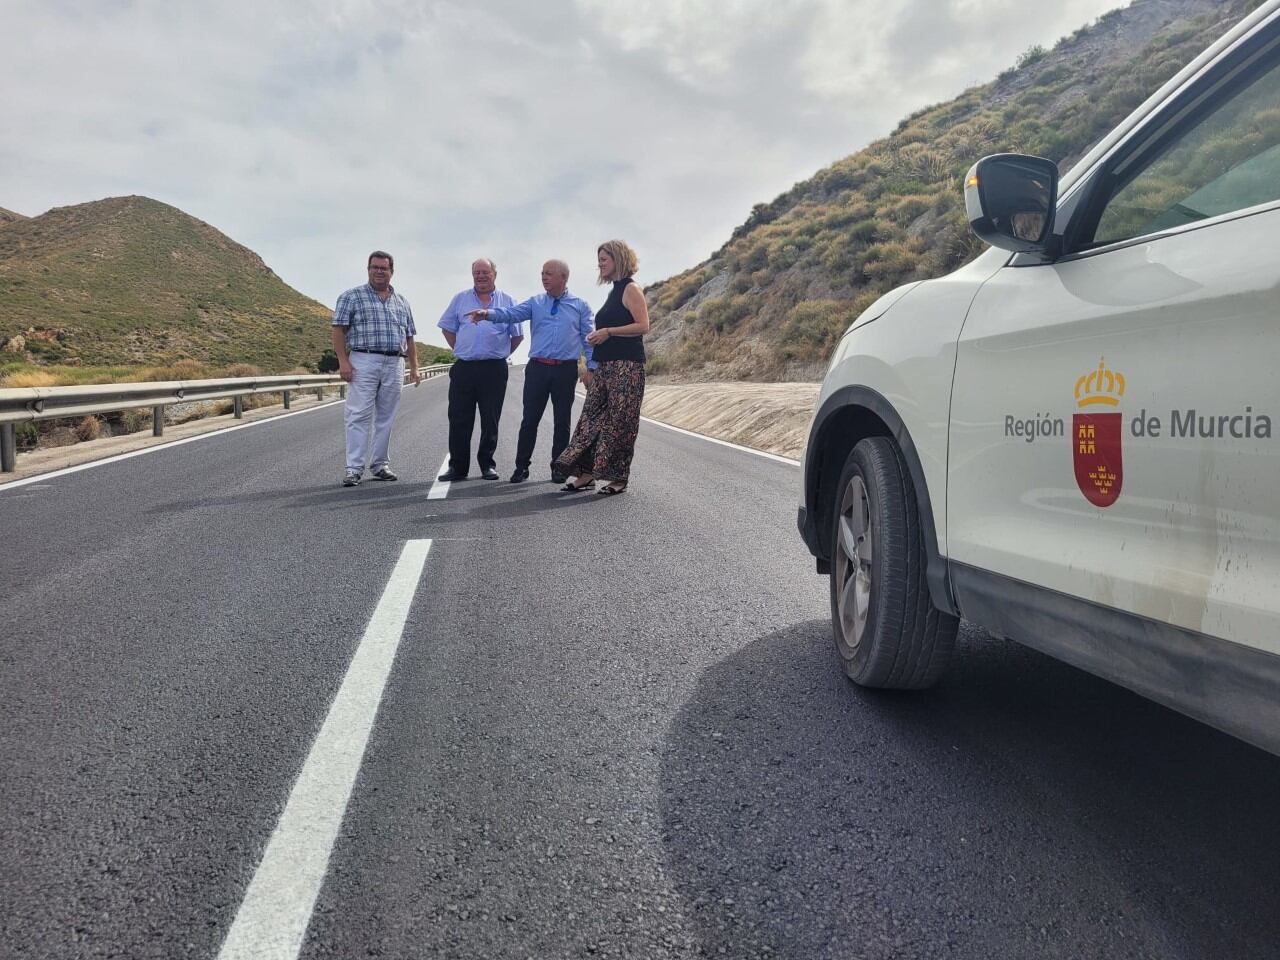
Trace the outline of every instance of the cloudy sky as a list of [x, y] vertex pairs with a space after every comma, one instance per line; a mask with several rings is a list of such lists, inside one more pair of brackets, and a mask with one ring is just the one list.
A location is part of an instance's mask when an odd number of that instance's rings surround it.
[[696, 264], [724, 242], [753, 206], [890, 131], [905, 114], [992, 78], [1032, 44], [1049, 45], [1123, 0], [754, 0], [500, 0], [385, 2], [366, 0], [220, 0], [206, 3], [141, 0], [0, 0], [0, 205], [27, 215], [108, 196], [141, 194], [175, 205], [258, 252], [289, 284], [326, 304], [363, 279], [364, 256], [376, 246], [396, 254], [396, 288], [410, 297], [421, 328], [432, 327], [452, 293], [469, 285], [470, 260], [487, 255], [499, 264], [499, 285], [519, 298], [537, 292], [540, 262], [559, 255], [572, 266], [571, 288], [595, 303], [594, 248], [605, 238], [625, 238], [639, 251], [641, 282], [653, 282]]

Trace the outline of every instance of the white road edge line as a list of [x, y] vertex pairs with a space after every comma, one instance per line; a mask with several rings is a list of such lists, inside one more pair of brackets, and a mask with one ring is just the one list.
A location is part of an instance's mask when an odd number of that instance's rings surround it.
[[432, 540], [407, 541], [289, 797], [218, 956], [218, 960], [297, 960], [360, 765]]
[[782, 463], [798, 467], [802, 465], [800, 461], [734, 443], [681, 428], [650, 418], [641, 416], [641, 419], [646, 422], [689, 436]]
[[[346, 402], [341, 399], [335, 399], [300, 410], [246, 423], [222, 428], [193, 436], [158, 444], [141, 449], [96, 460], [9, 482], [0, 482], [0, 494], [20, 487], [53, 479], [85, 470], [168, 449], [185, 444], [224, 435], [228, 433], [273, 422], [323, 409]], [[432, 380], [447, 378], [434, 376]]]
[[[642, 416], [641, 420], [675, 432], [740, 451], [796, 467], [801, 466], [801, 461], [784, 457], [764, 451], [727, 441], [674, 426], [658, 420]], [[585, 399], [585, 393], [577, 390], [576, 395], [578, 399]]]
[[0, 483], [0, 493], [33, 483], [43, 482], [63, 476], [171, 448], [252, 427], [327, 408], [345, 402], [337, 398], [328, 402], [296, 411], [247, 423], [222, 428], [193, 436], [171, 441], [81, 464], [5, 483]]
[[[444, 499], [447, 497], [451, 484], [447, 481], [433, 480], [432, 485], [428, 491], [427, 496], [427, 500]], [[436, 476], [447, 471], [449, 467], [450, 459], [447, 453]]]

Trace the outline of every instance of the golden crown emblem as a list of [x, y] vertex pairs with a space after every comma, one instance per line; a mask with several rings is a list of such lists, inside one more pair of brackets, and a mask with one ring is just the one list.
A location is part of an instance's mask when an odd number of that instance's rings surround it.
[[1116, 407], [1125, 392], [1125, 379], [1122, 373], [1110, 370], [1105, 364], [1105, 358], [1101, 358], [1097, 369], [1078, 378], [1074, 392], [1077, 406], [1082, 408], [1097, 405]]

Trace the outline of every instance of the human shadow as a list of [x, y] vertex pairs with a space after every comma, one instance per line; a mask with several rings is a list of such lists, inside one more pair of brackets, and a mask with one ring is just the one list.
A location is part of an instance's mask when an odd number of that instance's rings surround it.
[[910, 694], [864, 690], [842, 677], [826, 620], [803, 623], [761, 638], [705, 672], [667, 732], [661, 760], [660, 811], [669, 872], [685, 899], [687, 915], [708, 956], [796, 958], [843, 957], [1275, 957], [1280, 915], [1273, 909], [1280, 891], [1280, 760], [1035, 651], [966, 629], [951, 675], [935, 690]]
[[218, 507], [240, 507], [257, 504], [277, 504], [285, 508], [341, 507], [356, 503], [385, 503], [409, 500], [421, 501], [432, 486], [431, 482], [388, 482], [367, 481], [354, 488], [346, 488], [336, 483], [271, 490], [261, 490], [232, 495], [177, 500], [154, 505], [145, 511], [150, 515], [164, 515]]

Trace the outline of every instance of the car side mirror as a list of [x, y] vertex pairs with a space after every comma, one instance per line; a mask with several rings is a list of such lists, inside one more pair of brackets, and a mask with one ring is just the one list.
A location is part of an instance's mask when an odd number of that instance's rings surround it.
[[1047, 252], [1052, 234], [1058, 184], [1058, 169], [1056, 164], [1044, 158], [1015, 154], [996, 154], [981, 159], [971, 168], [965, 179], [964, 193], [966, 209], [971, 228], [980, 239], [993, 246], [1014, 252]]

